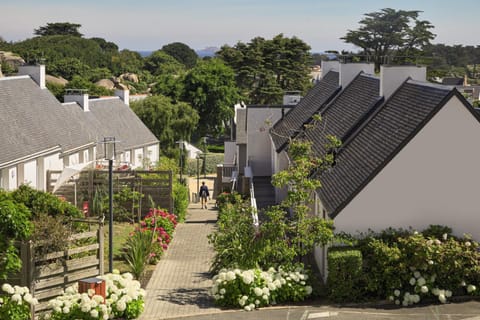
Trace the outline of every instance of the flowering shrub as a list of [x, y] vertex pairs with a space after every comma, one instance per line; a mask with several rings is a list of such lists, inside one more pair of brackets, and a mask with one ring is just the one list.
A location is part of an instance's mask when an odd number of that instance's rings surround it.
[[51, 313], [46, 315], [46, 319], [55, 320], [74, 320], [113, 319], [117, 318], [126, 319], [137, 319], [144, 310], [144, 303], [145, 291], [140, 287], [140, 283], [133, 279], [132, 275], [128, 273], [120, 275], [117, 270], [113, 273], [98, 277], [106, 280], [106, 297], [105, 302], [102, 296], [97, 295], [92, 291], [85, 293], [79, 293], [77, 284], [66, 289], [63, 295], [52, 300], [48, 303], [52, 309]]
[[[353, 279], [355, 288], [360, 290], [358, 297], [379, 299], [386, 298], [398, 305], [407, 306], [417, 303], [424, 299], [435, 300], [444, 303], [448, 301], [450, 297], [458, 295], [479, 295], [477, 287], [480, 281], [480, 245], [468, 237], [456, 238], [450, 234], [451, 229], [440, 226], [431, 226], [426, 231], [427, 237], [422, 233], [390, 230], [358, 240], [356, 247], [362, 252], [362, 272]], [[436, 238], [440, 231], [445, 231], [445, 233]]]
[[249, 311], [261, 307], [289, 301], [302, 301], [312, 293], [312, 287], [307, 284], [308, 276], [301, 267], [294, 270], [285, 270], [280, 267], [277, 269], [271, 268], [267, 271], [263, 271], [259, 269], [239, 270], [241, 269], [224, 269], [217, 275], [213, 278], [214, 284], [211, 291], [217, 304], [221, 306], [245, 308], [244, 310]]
[[2, 284], [2, 292], [4, 292], [0, 294], [0, 319], [19, 320], [27, 320], [31, 319], [30, 307], [38, 303], [37, 299], [33, 298], [29, 291], [28, 287], [12, 286], [9, 284]]
[[[162, 229], [171, 237], [175, 228], [177, 224], [176, 216], [165, 211], [152, 208], [150, 211], [140, 223], [142, 229], [143, 228], [152, 229], [156, 228], [158, 230]], [[166, 242], [169, 243], [170, 239]]]

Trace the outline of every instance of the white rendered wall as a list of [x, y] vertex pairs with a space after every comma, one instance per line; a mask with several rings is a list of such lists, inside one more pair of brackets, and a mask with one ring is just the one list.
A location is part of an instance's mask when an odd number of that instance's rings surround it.
[[134, 150], [134, 154], [133, 163], [134, 167], [140, 167], [142, 166], [143, 156], [143, 148], [139, 148]]
[[420, 230], [431, 224], [449, 225], [456, 235], [471, 234], [476, 240], [480, 240], [480, 207], [478, 197], [480, 186], [480, 171], [478, 167], [480, 160], [480, 145], [477, 138], [480, 134], [480, 124], [455, 96], [400, 152], [335, 218], [336, 231], [355, 233], [359, 231], [366, 231], [370, 228], [378, 231], [388, 227], [403, 228], [411, 227]]
[[411, 78], [413, 80], [422, 81], [426, 81], [426, 67], [408, 66], [388, 66], [382, 65], [380, 68], [380, 96], [382, 96], [387, 100], [400, 86], [407, 78]]
[[8, 169], [8, 190], [12, 190], [16, 189], [18, 185], [17, 180], [17, 167], [12, 167]]
[[273, 108], [263, 107], [261, 108], [248, 108], [247, 115], [247, 153], [248, 165], [252, 168], [254, 176], [268, 176], [272, 175], [273, 168], [272, 161], [272, 152], [271, 141], [269, 131], [272, 126], [281, 118], [282, 112], [282, 108]]
[[340, 66], [339, 83], [342, 87], [344, 89], [361, 71], [368, 74], [374, 74], [374, 64], [364, 63], [341, 63]]
[[156, 145], [148, 146], [147, 149], [147, 153], [149, 160], [152, 165], [156, 165], [159, 160], [159, 147], [157, 143]]
[[37, 161], [35, 160], [31, 160], [33, 161], [26, 162], [23, 167], [24, 172], [23, 177], [23, 184], [27, 184], [31, 187], [36, 189], [37, 187]]

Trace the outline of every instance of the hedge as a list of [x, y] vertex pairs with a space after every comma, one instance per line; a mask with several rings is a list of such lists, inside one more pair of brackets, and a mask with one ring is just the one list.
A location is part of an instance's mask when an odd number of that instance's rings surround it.
[[330, 299], [336, 302], [352, 301], [356, 300], [359, 293], [357, 286], [362, 274], [362, 253], [358, 250], [345, 247], [333, 247], [328, 249], [328, 276], [327, 283], [328, 295]]

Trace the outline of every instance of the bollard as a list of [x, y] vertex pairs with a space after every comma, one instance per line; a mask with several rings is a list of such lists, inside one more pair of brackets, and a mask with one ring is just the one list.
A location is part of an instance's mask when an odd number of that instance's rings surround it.
[[105, 303], [106, 293], [106, 281], [102, 279], [98, 278], [86, 278], [88, 279], [83, 279], [78, 281], [78, 292], [81, 293], [89, 293], [89, 290], [94, 290], [95, 294], [103, 297]]

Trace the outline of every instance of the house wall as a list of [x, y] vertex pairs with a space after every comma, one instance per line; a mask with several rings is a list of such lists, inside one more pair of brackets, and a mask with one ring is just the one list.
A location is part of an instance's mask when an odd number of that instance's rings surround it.
[[41, 166], [41, 173], [39, 177], [38, 189], [41, 190], [45, 191], [46, 189], [47, 171], [50, 170], [62, 170], [63, 168], [63, 162], [60, 158], [59, 153], [57, 153], [52, 155], [43, 157], [42, 162], [41, 160], [42, 165]]
[[282, 115], [282, 108], [256, 107], [248, 107], [247, 118], [247, 155], [248, 165], [252, 168], [254, 176], [268, 176], [272, 174], [272, 154], [271, 141], [269, 131], [270, 127], [280, 119]]
[[142, 166], [143, 156], [144, 158], [143, 152], [143, 148], [138, 148], [133, 151], [133, 157], [132, 162], [134, 167], [140, 167]]
[[13, 190], [17, 188], [18, 184], [17, 167], [12, 167], [8, 169], [8, 181], [7, 190]]
[[37, 162], [36, 160], [32, 160], [25, 163], [24, 162], [23, 169], [23, 179], [22, 184], [27, 184], [33, 188], [37, 188]]
[[480, 239], [480, 209], [477, 192], [480, 188], [480, 172], [477, 167], [480, 162], [480, 147], [477, 141], [480, 134], [480, 124], [457, 98], [453, 97], [407, 145], [396, 156], [335, 218], [336, 231], [354, 233], [371, 229], [379, 231], [388, 227], [403, 228], [412, 227], [420, 231], [433, 223], [452, 227], [455, 234], [460, 235], [470, 233], [476, 241]]
[[147, 146], [146, 149], [146, 153], [151, 164], [155, 165], [159, 160], [159, 145], [157, 144], [155, 145]]

